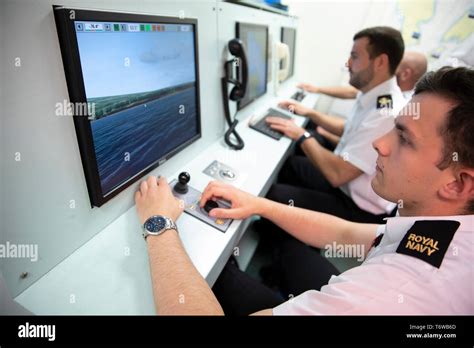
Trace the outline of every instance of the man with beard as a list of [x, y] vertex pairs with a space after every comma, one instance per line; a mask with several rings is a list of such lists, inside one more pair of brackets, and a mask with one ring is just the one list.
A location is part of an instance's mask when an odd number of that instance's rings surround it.
[[[395, 74], [397, 79], [397, 83], [401, 90], [403, 95], [408, 102], [411, 98], [413, 94], [415, 85], [420, 78], [427, 72], [427, 67], [428, 63], [426, 57], [423, 53], [415, 51], [405, 51], [403, 58], [399, 65]], [[297, 87], [309, 92], [323, 94], [332, 97], [342, 99], [355, 99], [359, 90], [350, 85], [346, 86], [318, 86], [308, 83], [300, 83]], [[315, 127], [314, 122], [309, 122], [305, 129], [315, 129], [315, 138], [328, 149], [333, 150], [339, 141], [340, 137], [333, 134], [320, 127]], [[303, 153], [299, 149], [298, 153]]]
[[326, 115], [293, 102], [284, 102], [280, 104], [299, 115], [306, 116], [318, 126], [335, 135], [341, 137], [337, 146], [333, 152], [327, 149], [315, 140], [313, 136], [303, 128], [296, 125], [293, 121], [269, 117], [268, 121], [273, 129], [280, 131], [293, 140], [300, 146], [306, 156], [291, 156], [280, 173], [279, 182], [271, 187], [267, 197], [272, 200], [334, 215], [353, 221], [364, 222], [380, 222], [392, 213], [396, 205], [385, 200], [375, 194], [370, 184], [372, 178], [375, 174], [376, 153], [371, 146], [372, 142], [393, 127], [395, 115], [402, 109], [406, 102], [398, 85], [395, 73], [404, 53], [404, 44], [400, 32], [390, 27], [371, 27], [358, 32], [353, 38], [354, 42], [347, 65], [350, 73], [350, 84], [359, 90], [355, 104], [347, 121]]

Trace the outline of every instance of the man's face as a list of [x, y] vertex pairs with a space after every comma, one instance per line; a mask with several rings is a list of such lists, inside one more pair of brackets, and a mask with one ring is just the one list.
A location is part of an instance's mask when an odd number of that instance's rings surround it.
[[350, 57], [347, 63], [349, 70], [350, 75], [350, 79], [349, 83], [357, 89], [361, 89], [368, 85], [374, 76], [374, 67], [373, 62], [370, 58], [369, 53], [367, 50], [367, 47], [369, 43], [369, 39], [365, 37], [358, 39], [354, 41], [353, 46], [351, 50]]
[[406, 206], [422, 208], [429, 205], [430, 201], [439, 199], [438, 192], [440, 188], [453, 180], [452, 169], [440, 170], [437, 166], [443, 156], [443, 139], [439, 133], [439, 129], [444, 125], [446, 116], [452, 106], [449, 101], [429, 93], [422, 93], [419, 95], [415, 95], [400, 113], [395, 122], [395, 127], [389, 132], [375, 141], [373, 145], [379, 155], [377, 159], [376, 174], [372, 181], [372, 187], [377, 194], [386, 200], [397, 203], [402, 203]]

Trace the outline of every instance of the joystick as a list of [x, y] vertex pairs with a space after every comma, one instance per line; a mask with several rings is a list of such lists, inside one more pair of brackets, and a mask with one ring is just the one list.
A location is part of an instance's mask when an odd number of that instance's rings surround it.
[[212, 200], [207, 200], [204, 206], [204, 209], [208, 215], [211, 210], [219, 207], [218, 203]]
[[177, 193], [184, 194], [188, 192], [188, 185], [187, 185], [190, 180], [190, 174], [186, 172], [181, 172], [178, 177], [178, 182], [175, 184], [174, 189]]
[[181, 172], [178, 177], [170, 182], [170, 187], [172, 187], [172, 194], [182, 202], [185, 212], [195, 218], [200, 220], [205, 223], [224, 233], [227, 231], [233, 220], [231, 219], [217, 218], [209, 215], [212, 209], [218, 208], [223, 209], [231, 209], [231, 203], [221, 199], [212, 200], [207, 200], [201, 208], [202, 192], [188, 184], [190, 181], [191, 175], [187, 172]]

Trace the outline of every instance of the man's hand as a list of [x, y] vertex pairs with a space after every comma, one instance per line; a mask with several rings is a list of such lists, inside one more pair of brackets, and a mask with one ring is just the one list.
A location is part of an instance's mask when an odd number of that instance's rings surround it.
[[176, 221], [183, 211], [184, 205], [178, 199], [174, 197], [168, 184], [164, 176], [157, 180], [156, 176], [150, 176], [147, 180], [142, 182], [140, 186], [140, 190], [135, 193], [135, 200], [137, 208], [137, 212], [142, 225], [149, 217], [156, 215], [162, 215]]
[[297, 140], [304, 134], [306, 130], [304, 128], [300, 127], [292, 120], [283, 119], [278, 117], [266, 117], [266, 121], [272, 129], [282, 132], [286, 136], [293, 140]]
[[319, 89], [318, 87], [308, 83], [299, 83], [297, 86], [297, 88], [300, 88], [308, 92], [313, 93], [319, 93]]
[[305, 107], [298, 103], [291, 101], [283, 101], [278, 104], [279, 108], [287, 109], [292, 113], [296, 114], [301, 116], [308, 117], [312, 109]]
[[264, 199], [250, 194], [224, 183], [216, 181], [211, 181], [204, 190], [200, 201], [200, 205], [202, 208], [209, 199], [223, 199], [231, 202], [231, 209], [216, 208], [211, 210], [208, 214], [212, 217], [220, 218], [243, 219], [256, 214], [260, 214]]

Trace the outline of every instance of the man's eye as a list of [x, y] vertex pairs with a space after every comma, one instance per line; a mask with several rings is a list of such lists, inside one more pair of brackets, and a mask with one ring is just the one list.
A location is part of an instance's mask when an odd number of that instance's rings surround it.
[[408, 144], [408, 142], [406, 138], [401, 134], [403, 133], [399, 133], [399, 137], [401, 145], [402, 144]]

